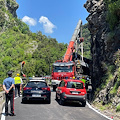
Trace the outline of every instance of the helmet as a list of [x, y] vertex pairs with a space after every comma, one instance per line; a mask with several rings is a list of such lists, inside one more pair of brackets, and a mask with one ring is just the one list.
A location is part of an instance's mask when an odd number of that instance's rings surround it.
[[75, 76], [73, 76], [73, 79], [75, 79]]
[[83, 76], [82, 78], [84, 79], [86, 77]]
[[18, 74], [17, 72], [17, 76], [20, 76], [19, 72]]

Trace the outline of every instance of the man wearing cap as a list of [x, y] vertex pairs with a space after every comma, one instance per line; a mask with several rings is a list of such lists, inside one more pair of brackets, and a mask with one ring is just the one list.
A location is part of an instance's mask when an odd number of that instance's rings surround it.
[[19, 78], [20, 74], [17, 74], [17, 77], [14, 78], [15, 84], [15, 97], [17, 97], [17, 91], [18, 93], [19, 98], [20, 96], [20, 87], [21, 87], [23, 83], [21, 78], [20, 77]]
[[8, 116], [8, 103], [10, 99], [11, 114], [11, 116], [12, 116], [16, 115], [14, 113], [14, 78], [12, 78], [12, 71], [9, 71], [8, 74], [8, 78], [6, 78], [3, 82], [3, 88], [5, 92], [5, 99], [6, 97], [5, 104], [5, 116]]

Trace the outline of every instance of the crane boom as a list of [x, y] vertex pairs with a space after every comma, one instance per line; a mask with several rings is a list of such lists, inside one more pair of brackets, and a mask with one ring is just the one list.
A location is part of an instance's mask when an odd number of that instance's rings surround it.
[[71, 61], [72, 57], [72, 55], [74, 48], [75, 40], [77, 39], [78, 35], [82, 35], [80, 34], [81, 32], [82, 21], [80, 20], [79, 20], [77, 25], [72, 36], [71, 41], [70, 41], [66, 52], [64, 57], [63, 62], [66, 62]]

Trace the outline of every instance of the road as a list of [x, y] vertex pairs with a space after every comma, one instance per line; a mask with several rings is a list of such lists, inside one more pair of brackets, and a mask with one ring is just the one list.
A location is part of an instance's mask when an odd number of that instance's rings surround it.
[[8, 116], [4, 119], [7, 120], [61, 120], [59, 119], [64, 120], [107, 120], [107, 119], [90, 109], [88, 106], [84, 107], [82, 107], [77, 103], [67, 103], [63, 106], [59, 105], [57, 101], [55, 99], [55, 92], [52, 92], [51, 97], [51, 104], [47, 104], [43, 102], [30, 102], [26, 104], [22, 104], [21, 101], [21, 97], [17, 98], [15, 101], [15, 112], [16, 116]]

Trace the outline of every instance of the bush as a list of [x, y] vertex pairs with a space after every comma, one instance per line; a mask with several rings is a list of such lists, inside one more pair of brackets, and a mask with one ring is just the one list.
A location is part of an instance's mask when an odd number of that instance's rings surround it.
[[3, 27], [5, 22], [5, 16], [4, 12], [0, 10], [0, 27]]
[[17, 32], [19, 31], [19, 28], [17, 26], [13, 26], [13, 30]]
[[116, 108], [117, 113], [119, 110], [120, 112], [120, 104], [118, 104]]
[[1, 10], [4, 6], [4, 0], [0, 0], [0, 8]]
[[104, 0], [107, 4], [108, 9], [107, 20], [109, 23], [111, 29], [112, 31], [119, 22], [120, 20], [120, 0], [110, 0], [106, 1], [108, 0]]

